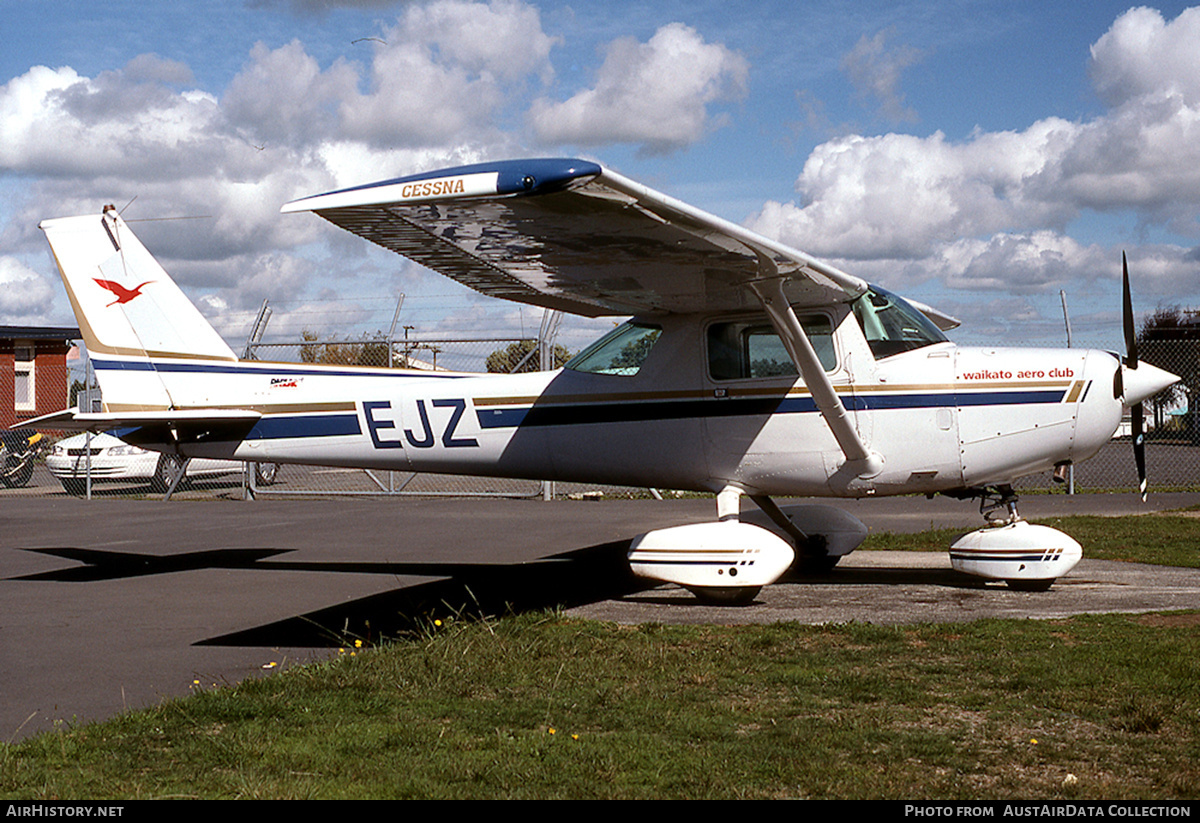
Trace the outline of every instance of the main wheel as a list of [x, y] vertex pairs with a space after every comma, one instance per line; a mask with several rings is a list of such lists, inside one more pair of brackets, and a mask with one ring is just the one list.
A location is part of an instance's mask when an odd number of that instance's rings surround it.
[[1014, 591], [1031, 592], [1044, 592], [1049, 590], [1056, 581], [1056, 577], [1049, 579], [1010, 579], [1005, 581], [1008, 587]]
[[792, 566], [793, 571], [802, 574], [813, 574], [817, 575], [830, 573], [842, 559], [842, 555], [827, 555], [803, 554], [797, 553], [797, 557]]
[[158, 460], [154, 475], [151, 480], [151, 490], [157, 493], [164, 493], [169, 489], [172, 482], [183, 466], [183, 459], [177, 455], [161, 454]]
[[736, 587], [722, 587], [688, 586], [687, 589], [695, 595], [697, 599], [709, 605], [733, 606], [750, 605], [761, 591], [762, 586]]

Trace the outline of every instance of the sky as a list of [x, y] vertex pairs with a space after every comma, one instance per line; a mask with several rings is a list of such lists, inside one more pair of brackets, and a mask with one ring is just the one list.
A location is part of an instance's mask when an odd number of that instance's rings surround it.
[[[237, 351], [264, 299], [274, 311], [266, 339], [297, 339], [302, 331], [352, 337], [388, 329], [403, 293], [399, 323], [426, 337], [535, 334], [542, 310], [489, 300], [307, 214], [280, 215], [279, 207], [297, 197], [462, 163], [530, 156], [583, 157], [962, 319], [952, 338], [967, 344], [1064, 344], [1063, 292], [1076, 344], [1120, 348], [1120, 252], [1128, 252], [1138, 314], [1169, 306], [1200, 309], [1200, 9], [1171, 4], [923, 0], [911, 2], [548, 2], [441, 0], [244, 0], [160, 3], [0, 2], [0, 324], [75, 324], [38, 221], [118, 206], [139, 236]], [[575, 350], [612, 323], [565, 320], [560, 341]]]

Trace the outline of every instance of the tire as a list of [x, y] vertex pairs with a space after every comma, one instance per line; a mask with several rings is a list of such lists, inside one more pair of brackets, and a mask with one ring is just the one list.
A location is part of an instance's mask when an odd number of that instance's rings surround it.
[[276, 481], [279, 467], [277, 463], [258, 463], [254, 464], [256, 485], [267, 486], [273, 485]]
[[71, 495], [78, 496], [84, 496], [86, 493], [86, 480], [74, 478], [60, 478], [60, 482], [65, 492]]
[[34, 467], [32, 458], [26, 460], [22, 466], [16, 472], [8, 477], [8, 485], [11, 487], [23, 487], [28, 484], [32, 476]]
[[5, 454], [5, 461], [4, 472], [0, 480], [8, 488], [22, 487], [28, 484], [33, 472], [33, 461], [32, 456], [27, 456], [24, 460], [11, 454]]
[[1044, 592], [1050, 589], [1057, 579], [1050, 579], [1027, 580], [1015, 579], [1011, 579], [1006, 581], [1009, 588], [1015, 591], [1028, 592]]
[[752, 604], [763, 587], [720, 587], [688, 586], [687, 589], [700, 601], [706, 605], [727, 606], [746, 606]]
[[821, 575], [831, 573], [843, 557], [839, 555], [803, 555], [798, 553], [797, 557], [792, 566], [792, 572], [808, 575]]
[[[174, 477], [179, 471], [184, 462], [182, 458], [176, 455], [162, 454], [158, 460], [153, 478], [151, 480], [151, 490], [157, 493], [166, 493]], [[181, 488], [186, 481], [180, 483], [177, 488]]]

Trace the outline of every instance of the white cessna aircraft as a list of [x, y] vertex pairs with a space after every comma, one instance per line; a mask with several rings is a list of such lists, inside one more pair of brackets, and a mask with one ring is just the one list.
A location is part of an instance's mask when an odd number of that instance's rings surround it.
[[[591, 482], [712, 492], [717, 497], [715, 522], [653, 531], [634, 540], [628, 558], [634, 573], [683, 585], [705, 598], [744, 602], [798, 561], [828, 567], [859, 544], [867, 531], [854, 517], [825, 505], [779, 509], [770, 496], [855, 497], [919, 493], [977, 497], [998, 523], [966, 536], [950, 548], [953, 567], [1022, 588], [1046, 588], [1080, 559], [1080, 546], [1061, 532], [1020, 521], [1010, 483], [1022, 475], [1065, 467], [1093, 455], [1116, 430], [1123, 412], [1178, 379], [1137, 359], [1126, 299], [1127, 358], [1096, 350], [958, 347], [942, 334], [958, 321], [899, 297], [796, 250], [663, 195], [591, 162], [558, 158], [498, 162], [434, 171], [301, 199], [283, 206], [284, 213], [308, 211], [488, 295], [589, 316], [629, 316], [629, 320], [554, 371], [506, 376], [240, 361], [109, 206], [100, 214], [43, 221], [103, 392], [102, 412], [69, 411], [40, 420], [44, 427], [100, 429], [132, 425], [129, 442], [182, 456]], [[788, 539], [738, 519], [742, 494], [760, 506]]]

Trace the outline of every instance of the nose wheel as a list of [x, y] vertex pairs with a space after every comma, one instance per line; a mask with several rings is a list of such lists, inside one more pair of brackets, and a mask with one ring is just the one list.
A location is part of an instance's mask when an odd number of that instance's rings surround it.
[[963, 496], [979, 496], [980, 512], [989, 526], [961, 536], [949, 547], [951, 566], [958, 571], [992, 580], [1003, 580], [1015, 591], [1035, 592], [1048, 590], [1058, 578], [1070, 571], [1082, 557], [1081, 546], [1068, 535], [1051, 527], [1031, 524], [1020, 517], [1017, 508], [1017, 496], [1009, 485], [967, 491]]

